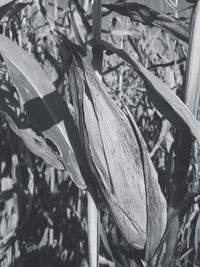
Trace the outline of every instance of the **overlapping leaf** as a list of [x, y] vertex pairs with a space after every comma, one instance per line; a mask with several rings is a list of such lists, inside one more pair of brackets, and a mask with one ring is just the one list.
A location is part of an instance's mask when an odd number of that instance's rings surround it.
[[70, 138], [75, 138], [76, 130], [73, 126], [68, 127], [70, 133], [66, 131], [65, 125], [71, 123], [72, 119], [68, 110], [67, 105], [58, 93], [50, 81], [45, 73], [36, 61], [23, 50], [7, 38], [2, 36], [0, 38], [0, 51], [6, 63], [10, 76], [18, 91], [20, 96], [20, 98], [31, 124], [39, 131], [43, 134], [44, 137], [49, 139], [54, 143], [58, 150], [65, 168], [69, 171], [74, 182], [81, 188], [86, 188], [85, 183], [82, 177], [73, 149], [71, 145]]
[[184, 42], [188, 42], [189, 36], [189, 28], [187, 24], [183, 21], [180, 19], [175, 18], [167, 15], [163, 15], [156, 11], [144, 5], [137, 3], [130, 2], [126, 2], [126, 6], [123, 2], [115, 2], [117, 3], [109, 4], [102, 5], [112, 11], [118, 12], [119, 14], [131, 17], [134, 20], [141, 23], [149, 25], [153, 25], [162, 29], [166, 31], [177, 38], [178, 38], [184, 41]]
[[144, 168], [145, 178], [146, 191], [147, 205], [147, 238], [145, 254], [145, 259], [150, 259], [154, 254], [156, 249], [159, 245], [160, 241], [165, 230], [165, 223], [167, 220], [165, 201], [160, 189], [158, 181], [158, 176], [151, 160], [144, 140], [137, 126], [129, 112], [127, 110], [127, 114], [130, 121], [137, 137], [140, 145], [140, 150]]
[[116, 54], [127, 62], [132, 65], [135, 71], [141, 76], [145, 83], [148, 94], [150, 98], [155, 106], [174, 126], [179, 129], [186, 130], [190, 129], [190, 130], [197, 140], [200, 145], [200, 125], [186, 105], [160, 80], [148, 70], [140, 63], [134, 58], [131, 58], [124, 50], [116, 48], [116, 47], [108, 43], [103, 41], [99, 42], [95, 45]]

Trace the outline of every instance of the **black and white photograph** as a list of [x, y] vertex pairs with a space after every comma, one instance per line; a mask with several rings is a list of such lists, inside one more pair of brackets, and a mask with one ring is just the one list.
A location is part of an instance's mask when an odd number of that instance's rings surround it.
[[200, 0], [0, 0], [0, 267], [200, 267]]

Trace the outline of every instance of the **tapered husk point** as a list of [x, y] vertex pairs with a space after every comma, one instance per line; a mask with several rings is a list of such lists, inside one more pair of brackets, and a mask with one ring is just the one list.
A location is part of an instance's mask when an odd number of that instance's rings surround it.
[[166, 206], [166, 202], [163, 196], [158, 183], [157, 174], [149, 157], [145, 143], [134, 121], [118, 107], [115, 104], [107, 93], [104, 85], [96, 75], [87, 57], [82, 59], [82, 67], [74, 60], [70, 68], [69, 78], [71, 86], [72, 97], [75, 110], [75, 118], [82, 140], [84, 139], [85, 149], [89, 164], [95, 172], [94, 178], [99, 190], [103, 196], [114, 219], [125, 239], [131, 248], [142, 250], [145, 248], [146, 260], [149, 260], [153, 255], [161, 239], [165, 229], [167, 217]]

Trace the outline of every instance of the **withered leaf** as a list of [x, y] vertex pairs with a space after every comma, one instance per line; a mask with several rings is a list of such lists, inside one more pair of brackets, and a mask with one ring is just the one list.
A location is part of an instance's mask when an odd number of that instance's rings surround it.
[[173, 36], [185, 42], [188, 42], [189, 38], [189, 28], [188, 24], [179, 18], [177, 18], [167, 15], [160, 14], [160, 13], [142, 4], [130, 2], [126, 2], [126, 6], [123, 2], [115, 2], [117, 3], [107, 4], [102, 5], [110, 10], [117, 12], [122, 15], [131, 17], [132, 20], [142, 23], [146, 25], [155, 26], [164, 30]]
[[[76, 118], [82, 140], [84, 138], [88, 157], [95, 167], [96, 173], [95, 177], [96, 182], [106, 201], [115, 221], [129, 245], [133, 248], [141, 250], [146, 246], [146, 258], [149, 259], [153, 254], [164, 232], [166, 224], [166, 202], [161, 192], [158, 182], [156, 172], [149, 157], [141, 136], [136, 135], [137, 131], [133, 127], [125, 113], [118, 108], [107, 93], [104, 85], [98, 78], [89, 62], [88, 58], [82, 58], [82, 68], [76, 61], [71, 65], [69, 79], [70, 80], [73, 102], [77, 114]], [[146, 238], [152, 235], [148, 242]]]

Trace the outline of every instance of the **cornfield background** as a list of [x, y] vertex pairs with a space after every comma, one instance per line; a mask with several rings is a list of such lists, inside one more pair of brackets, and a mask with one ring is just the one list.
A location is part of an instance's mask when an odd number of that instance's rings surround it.
[[200, 149], [199, 99], [200, 93], [200, 1], [190, 0], [113, 1], [109, 0], [0, 0], [0, 266], [33, 267], [90, 266], [134, 267], [149, 266], [155, 267], [188, 266], [200, 267]]

